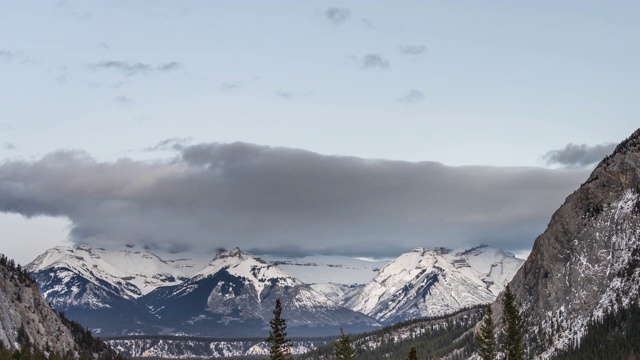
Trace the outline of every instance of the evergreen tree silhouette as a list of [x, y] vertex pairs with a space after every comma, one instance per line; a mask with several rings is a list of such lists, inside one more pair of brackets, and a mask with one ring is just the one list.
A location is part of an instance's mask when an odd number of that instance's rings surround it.
[[271, 344], [270, 351], [270, 360], [288, 360], [293, 359], [291, 355], [291, 340], [287, 338], [286, 326], [286, 322], [284, 318], [282, 318], [282, 307], [280, 299], [276, 299], [275, 308], [273, 312], [274, 318], [268, 322], [270, 323], [271, 329], [269, 336], [265, 341]]
[[352, 342], [350, 334], [345, 335], [342, 328], [340, 330], [340, 336], [334, 345], [335, 349], [335, 354], [337, 359], [342, 360], [355, 359], [355, 350], [352, 345]]
[[487, 307], [486, 313], [481, 324], [480, 332], [477, 338], [477, 354], [484, 360], [495, 360], [497, 357], [497, 346], [494, 333], [492, 317], [492, 308], [490, 303]]
[[511, 291], [509, 285], [506, 286], [503, 302], [503, 315], [504, 347], [506, 358], [508, 360], [524, 360], [523, 338], [522, 329], [522, 319], [516, 306], [515, 301], [515, 297]]

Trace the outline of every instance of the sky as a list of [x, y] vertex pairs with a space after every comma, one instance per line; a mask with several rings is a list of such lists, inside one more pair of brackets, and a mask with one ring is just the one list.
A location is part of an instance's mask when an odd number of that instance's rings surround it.
[[170, 252], [212, 252], [219, 247], [238, 246], [250, 252], [290, 255], [331, 254], [380, 257], [396, 256], [415, 247], [456, 246], [484, 243], [525, 255], [562, 201], [586, 179], [596, 163], [638, 127], [640, 78], [637, 18], [640, 4], [628, 1], [402, 1], [33, 1], [5, 2], [0, 17], [0, 166], [0, 251], [25, 264], [48, 248], [61, 244], [121, 247], [129, 243]]

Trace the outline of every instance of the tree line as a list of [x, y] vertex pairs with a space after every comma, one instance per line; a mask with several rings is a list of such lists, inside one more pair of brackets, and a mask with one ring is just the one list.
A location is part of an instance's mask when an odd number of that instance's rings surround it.
[[[332, 344], [319, 347], [304, 354], [295, 357], [299, 359], [339, 359], [378, 360], [382, 358], [391, 360], [438, 359], [445, 357], [451, 360], [458, 360], [467, 359], [474, 352], [474, 342], [473, 329], [484, 314], [484, 306], [478, 306], [461, 310], [447, 316], [413, 319], [387, 327], [367, 333], [354, 336], [347, 334], [341, 329], [337, 338]], [[271, 330], [266, 340], [269, 345], [270, 359], [292, 359], [291, 342], [287, 341], [284, 328], [287, 324], [282, 317], [282, 303], [276, 299], [276, 309], [274, 313], [274, 319], [270, 321]], [[399, 331], [409, 335], [399, 339], [394, 335]]]
[[[479, 333], [474, 340], [472, 328], [456, 327], [446, 328], [445, 332], [454, 337], [443, 337], [447, 342], [440, 343], [430, 349], [447, 351], [434, 354], [432, 350], [427, 354], [422, 354], [422, 359], [439, 358], [446, 355], [453, 359], [466, 357], [475, 350], [476, 354], [484, 360], [496, 360], [502, 352], [505, 360], [522, 360], [526, 359], [525, 352], [523, 329], [523, 321], [516, 305], [516, 299], [509, 286], [507, 285], [502, 302], [503, 316], [500, 332], [496, 334], [493, 319], [493, 313], [491, 305], [487, 305], [480, 327]], [[291, 342], [287, 337], [285, 320], [282, 316], [282, 305], [280, 299], [276, 299], [274, 318], [269, 322], [271, 330], [266, 340], [270, 345], [270, 360], [292, 360]], [[354, 348], [353, 339], [350, 334], [346, 334], [340, 328], [340, 335], [333, 345], [332, 354], [316, 354], [322, 358], [329, 358], [341, 360], [361, 358], [366, 359], [366, 356], [359, 356], [358, 351]], [[418, 349], [415, 344], [408, 348], [405, 359], [410, 360], [419, 360]], [[386, 353], [377, 351], [373, 358], [390, 357], [390, 353]], [[381, 343], [377, 350], [384, 348], [385, 344]]]

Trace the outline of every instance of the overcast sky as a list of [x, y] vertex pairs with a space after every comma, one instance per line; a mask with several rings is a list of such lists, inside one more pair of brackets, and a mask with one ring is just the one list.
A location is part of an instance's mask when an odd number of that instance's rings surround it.
[[0, 15], [0, 201], [0, 250], [25, 264], [47, 248], [64, 243], [111, 244], [115, 246], [132, 243], [169, 251], [210, 251], [220, 246], [238, 246], [249, 251], [299, 255], [318, 253], [392, 257], [417, 246], [456, 246], [481, 242], [518, 252], [527, 252], [563, 199], [581, 184], [598, 161], [638, 127], [640, 78], [637, 15], [640, 5], [634, 2], [570, 1], [401, 2], [363, 1], [37, 1], [6, 2]]

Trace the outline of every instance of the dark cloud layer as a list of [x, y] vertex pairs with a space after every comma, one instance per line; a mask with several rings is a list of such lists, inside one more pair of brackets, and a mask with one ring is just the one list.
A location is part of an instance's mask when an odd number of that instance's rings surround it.
[[615, 148], [616, 144], [613, 143], [590, 146], [586, 144], [577, 144], [569, 143], [565, 148], [557, 150], [552, 150], [546, 153], [543, 158], [548, 165], [558, 165], [571, 168], [576, 168], [587, 167], [596, 163], [603, 159], [606, 156], [612, 153]]
[[103, 61], [96, 63], [88, 64], [88, 68], [95, 71], [102, 70], [112, 70], [120, 72], [127, 76], [132, 76], [138, 74], [152, 72], [170, 72], [180, 68], [180, 64], [176, 62], [171, 62], [155, 65], [137, 62], [119, 61]]
[[261, 146], [242, 143], [188, 145], [180, 139], [171, 139], [158, 146], [163, 149], [173, 149], [177, 156], [170, 161], [146, 162], [124, 159], [113, 162], [99, 162], [83, 152], [65, 151], [51, 153], [36, 161], [8, 161], [0, 165], [0, 211], [21, 214], [28, 217], [42, 215], [68, 217], [73, 224], [71, 235], [73, 241], [96, 246], [122, 245], [130, 243], [173, 251], [211, 251], [216, 248], [239, 246], [255, 253], [276, 251], [287, 254], [322, 254], [395, 255], [417, 246], [455, 246], [464, 242], [488, 244], [514, 250], [530, 248], [535, 236], [543, 231], [552, 213], [588, 174], [583, 170], [556, 170], [537, 168], [451, 167], [434, 162], [412, 162], [373, 160], [350, 157], [326, 156], [302, 150]]
[[384, 69], [389, 69], [390, 65], [388, 61], [378, 54], [368, 54], [363, 57], [361, 63], [361, 69], [377, 68]]
[[324, 13], [325, 18], [334, 24], [338, 25], [344, 23], [349, 19], [351, 15], [351, 11], [346, 8], [331, 7], [326, 9]]

